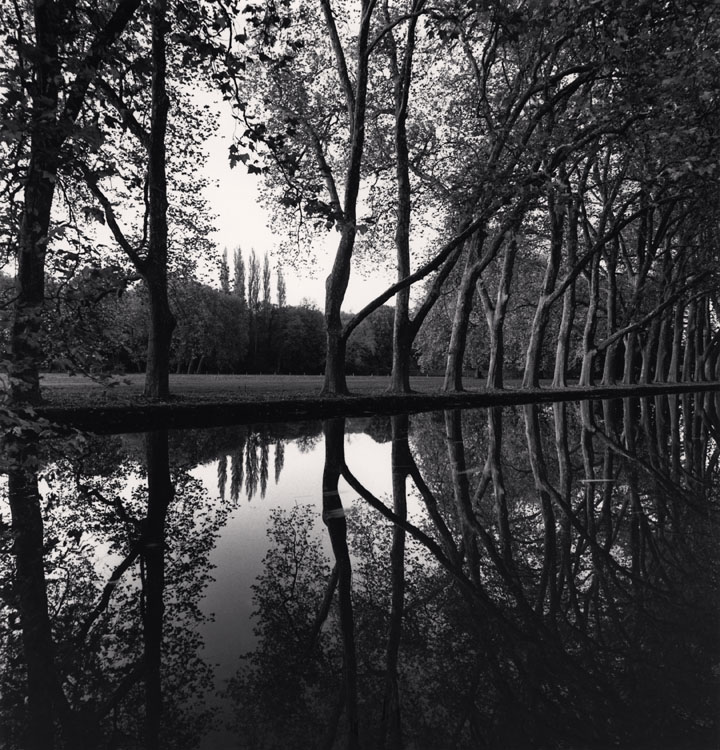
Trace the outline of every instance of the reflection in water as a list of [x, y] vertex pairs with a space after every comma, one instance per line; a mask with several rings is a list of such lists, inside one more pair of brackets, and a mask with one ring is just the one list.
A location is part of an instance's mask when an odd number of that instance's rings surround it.
[[[315, 424], [107, 438], [88, 437], [78, 446], [7, 437], [7, 508], [2, 507], [0, 736], [6, 748], [341, 748], [717, 748], [720, 680], [718, 554], [719, 428], [717, 394], [691, 395], [401, 416], [361, 421], [338, 418]], [[210, 556], [240, 499], [267, 498], [271, 470], [276, 484], [308, 461], [322, 433], [325, 457], [315, 502], [267, 511], [269, 547], [253, 587], [255, 640], [221, 697], [213, 695], [213, 668], [202, 659], [203, 596], [212, 579]], [[347, 436], [358, 430], [390, 443], [391, 475], [381, 478]], [[209, 463], [220, 499], [212, 499], [192, 468]], [[329, 542], [317, 535], [320, 517]]]

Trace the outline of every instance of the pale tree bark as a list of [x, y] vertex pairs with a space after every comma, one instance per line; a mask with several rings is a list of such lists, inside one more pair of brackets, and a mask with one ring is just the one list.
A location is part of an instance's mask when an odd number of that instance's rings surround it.
[[[654, 370], [654, 383], [660, 383], [665, 382], [668, 374], [670, 351], [670, 343], [672, 335], [672, 329], [671, 324], [674, 318], [674, 311], [671, 309], [661, 318], [656, 351]], [[672, 246], [668, 236], [665, 240], [665, 251], [663, 255], [663, 268], [662, 277], [664, 289], [663, 294], [666, 298], [669, 293], [673, 277]]]
[[[411, 192], [407, 122], [418, 15], [425, 0], [414, 0], [411, 8], [402, 60], [398, 60], [398, 47], [392, 31], [387, 34], [390, 57], [391, 70], [394, 80], [395, 127], [394, 131], [396, 158], [397, 201], [397, 216], [395, 236], [398, 281], [411, 274], [410, 255]], [[396, 294], [393, 333], [393, 356], [390, 387], [390, 392], [410, 392], [410, 365], [412, 338], [412, 330], [409, 310], [410, 288], [406, 287]], [[392, 22], [385, 2], [385, 21], [388, 25]]]
[[675, 307], [673, 322], [673, 334], [671, 350], [669, 370], [667, 378], [668, 382], [673, 383], [677, 382], [680, 375], [680, 363], [682, 348], [682, 343], [684, 328], [685, 303], [679, 300]]
[[[575, 281], [568, 285], [563, 294], [563, 304], [561, 320], [556, 349], [553, 382], [553, 387], [557, 388], [566, 387], [573, 325], [576, 307], [576, 298]], [[571, 269], [577, 265], [578, 237], [579, 205], [582, 198], [580, 190], [568, 204], [567, 253], [567, 268]]]
[[681, 378], [681, 382], [690, 382], [693, 378], [693, 368], [695, 360], [695, 351], [697, 320], [697, 303], [694, 299], [688, 303], [687, 312], [687, 323], [684, 334], [685, 342], [682, 364]]
[[[484, 227], [478, 229], [469, 248], [466, 263], [457, 296], [448, 351], [443, 390], [448, 391], [463, 391], [463, 366], [467, 335], [477, 283], [483, 272], [497, 255], [502, 245], [506, 242], [514, 240], [515, 234], [530, 204], [531, 196], [530, 190], [525, 190], [518, 198], [514, 206], [504, 218], [489, 243], [485, 245], [487, 235]], [[511, 276], [509, 267], [507, 275]]]
[[477, 247], [484, 238], [479, 234], [474, 240], [469, 251], [461, 280], [456, 302], [447, 357], [447, 361], [443, 386], [444, 391], [463, 391], [463, 366], [468, 326], [476, 284], [481, 272], [481, 265], [476, 257]]
[[510, 291], [513, 275], [514, 264], [518, 249], [517, 241], [514, 237], [506, 245], [503, 260], [503, 264], [495, 302], [491, 300], [482, 278], [479, 279], [478, 287], [488, 327], [490, 342], [489, 360], [486, 384], [487, 389], [502, 389], [504, 385], [503, 375], [504, 353], [504, 323], [510, 296]]
[[371, 20], [375, 6], [375, 0], [362, 0], [355, 53], [357, 60], [354, 83], [349, 78], [345, 56], [338, 35], [330, 0], [322, 0], [322, 5], [336, 60], [337, 71], [346, 96], [346, 104], [350, 124], [349, 155], [342, 209], [341, 236], [331, 271], [326, 281], [325, 313], [326, 333], [326, 364], [322, 393], [326, 395], [340, 395], [348, 393], [344, 367], [346, 339], [343, 335], [341, 308], [349, 281], [356, 234], [357, 203], [361, 179], [361, 171], [365, 142], [365, 126], [368, 77], [368, 43]]
[[652, 367], [656, 359], [656, 352], [659, 345], [659, 341], [661, 325], [661, 318], [659, 317], [654, 320], [650, 326], [641, 351], [641, 367], [639, 379], [639, 383], [648, 383], [651, 381]]
[[[606, 254], [606, 311], [606, 336], [610, 337], [617, 329], [617, 281], [616, 274], [619, 246], [619, 241], [617, 236], [610, 245]], [[610, 385], [615, 383], [616, 364], [615, 360], [617, 348], [617, 343], [613, 343], [605, 352], [602, 380], [602, 385]]]
[[550, 227], [550, 245], [545, 273], [532, 325], [526, 356], [525, 369], [522, 384], [524, 388], [539, 388], [541, 355], [551, 307], [557, 297], [553, 293], [559, 272], [565, 229], [566, 206], [570, 199], [565, 192], [557, 194], [551, 190], [548, 195], [548, 215]]
[[589, 285], [589, 300], [583, 334], [583, 356], [579, 384], [584, 386], [593, 385], [593, 373], [594, 361], [597, 351], [594, 345], [595, 332], [597, 324], [597, 312], [599, 300], [599, 255], [596, 255], [592, 262]]

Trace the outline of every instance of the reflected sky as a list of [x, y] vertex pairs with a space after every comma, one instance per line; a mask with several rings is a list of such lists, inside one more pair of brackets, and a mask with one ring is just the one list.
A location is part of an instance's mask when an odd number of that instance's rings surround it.
[[225, 748], [285, 747], [546, 748], [658, 748], [698, 750], [717, 747], [720, 685], [717, 395], [545, 405], [205, 430], [8, 444], [7, 455], [18, 458], [2, 487], [0, 738], [4, 747]]

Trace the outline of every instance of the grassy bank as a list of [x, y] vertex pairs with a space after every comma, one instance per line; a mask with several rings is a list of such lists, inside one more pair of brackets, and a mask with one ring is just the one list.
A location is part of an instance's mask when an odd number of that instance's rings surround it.
[[[170, 387], [173, 401], [179, 403], [206, 403], [259, 401], [310, 398], [319, 397], [324, 378], [320, 375], [252, 375], [170, 375]], [[142, 403], [144, 376], [139, 374], [124, 376], [115, 376], [105, 381], [92, 380], [86, 377], [52, 373], [43, 375], [41, 382], [43, 397], [49, 405], [60, 407], [82, 407], [103, 404], [129, 405]], [[353, 395], [364, 396], [375, 396], [383, 394], [389, 386], [389, 377], [377, 376], [348, 376], [348, 387]], [[440, 392], [443, 378], [419, 376], [412, 379], [412, 388], [419, 393], [427, 394]], [[482, 389], [483, 381], [468, 381], [467, 389], [474, 391]]]
[[680, 391], [719, 391], [720, 384], [712, 383], [577, 387], [553, 390], [547, 382], [541, 389], [523, 390], [517, 381], [509, 383], [504, 391], [486, 391], [481, 380], [469, 380], [464, 393], [443, 393], [441, 378], [419, 377], [412, 379], [413, 394], [388, 394], [388, 377], [348, 377], [348, 383], [352, 396], [321, 398], [322, 376], [230, 375], [172, 376], [171, 380], [172, 400], [161, 403], [148, 402], [142, 395], [143, 378], [139, 375], [116, 379], [107, 383], [94, 382], [82, 377], [51, 374], [43, 377], [43, 393], [46, 403], [37, 410], [40, 416], [83, 429], [106, 432], [144, 430], [164, 428], [307, 419], [425, 411], [452, 408], [468, 408], [589, 398], [617, 398], [629, 396], [650, 396]]

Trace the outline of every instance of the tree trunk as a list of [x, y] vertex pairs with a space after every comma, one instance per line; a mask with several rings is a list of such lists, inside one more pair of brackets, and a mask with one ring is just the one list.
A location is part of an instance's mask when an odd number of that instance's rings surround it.
[[150, 306], [150, 318], [145, 386], [144, 392], [146, 397], [154, 399], [167, 399], [169, 395], [169, 369], [171, 337], [175, 322], [169, 307], [167, 287], [168, 236], [167, 217], [168, 204], [166, 170], [166, 137], [169, 100], [166, 89], [166, 60], [167, 0], [154, 0], [152, 8], [152, 61], [153, 65], [151, 119], [148, 153], [148, 231], [149, 235], [148, 252], [143, 274], [148, 289]]
[[[417, 20], [416, 15], [409, 20], [403, 61], [401, 67], [398, 62], [396, 41], [392, 33], [387, 36], [394, 77], [396, 173], [397, 183], [397, 220], [395, 236], [398, 282], [411, 274], [410, 260], [411, 187], [409, 173], [409, 155], [406, 128]], [[393, 333], [393, 357], [390, 388], [390, 392], [407, 393], [411, 391], [409, 376], [412, 339], [409, 311], [410, 287], [405, 287], [396, 294]], [[413, 9], [419, 8], [424, 0], [414, 0]]]
[[150, 275], [145, 278], [148, 290], [149, 302], [149, 319], [147, 357], [144, 394], [147, 398], [156, 399], [167, 399], [169, 395], [170, 352], [172, 335], [175, 325], [175, 319], [170, 309], [167, 295], [166, 276], [162, 271], [157, 279]]
[[572, 329], [575, 312], [575, 286], [573, 282], [566, 290], [563, 296], [563, 305], [561, 321], [556, 348], [554, 372], [552, 384], [554, 388], [563, 388], [567, 386], [567, 373], [569, 362], [569, 354], [570, 350]]
[[49, 614], [43, 555], [43, 524], [37, 472], [31, 468], [37, 461], [37, 444], [33, 441], [15, 442], [5, 447], [11, 467], [8, 473], [8, 492], [12, 521], [13, 550], [15, 558], [15, 570], [14, 590], [17, 598], [27, 674], [27, 707], [29, 716], [26, 746], [29, 750], [51, 750], [55, 745], [54, 727], [57, 716], [57, 678], [55, 673], [54, 652]]
[[684, 314], [685, 308], [681, 301], [676, 304], [673, 325], [673, 333], [670, 362], [669, 371], [667, 381], [673, 383], [678, 381], [684, 322]]
[[517, 253], [517, 241], [513, 238], [506, 247], [502, 271], [495, 302], [493, 305], [481, 282], [481, 296], [490, 334], [490, 349], [488, 369], [486, 384], [487, 388], [502, 389], [504, 384], [503, 374], [504, 356], [504, 325], [512, 280], [515, 260]]
[[522, 388], [538, 388], [540, 384], [540, 362], [546, 329], [549, 319], [549, 308], [547, 304], [547, 298], [543, 296], [538, 303], [530, 334], [530, 338], [526, 354], [525, 366], [522, 384]]
[[60, 22], [57, 2], [35, 0], [33, 4], [35, 39], [25, 62], [34, 79], [29, 87], [32, 104], [29, 131], [29, 150], [18, 241], [16, 291], [10, 335], [10, 379], [11, 397], [14, 403], [37, 404], [40, 400], [39, 369], [45, 355], [40, 335], [45, 290], [44, 277], [52, 207], [59, 166], [60, 152], [74, 125], [89, 86], [108, 48], [121, 34], [141, 0], [121, 0], [109, 20], [93, 40], [84, 59], [77, 61], [79, 70], [61, 112], [58, 86], [62, 79], [58, 61]]
[[[617, 255], [619, 241], [616, 237], [613, 246], [609, 252], [607, 259], [606, 321], [606, 336], [610, 337], [617, 329], [617, 281], [616, 277]], [[602, 379], [602, 385], [611, 385], [615, 383], [615, 360], [617, 349], [617, 343], [612, 343], [606, 348]]]
[[645, 343], [642, 349], [640, 383], [649, 383], [651, 380], [653, 362], [656, 362], [656, 352], [659, 345], [659, 340], [661, 323], [660, 317], [656, 317], [652, 322], [649, 328]]
[[[553, 381], [553, 388], [566, 387], [572, 332], [576, 306], [576, 300], [575, 279], [563, 293], [563, 306], [560, 326], [556, 348]], [[568, 202], [567, 258], [566, 265], [569, 273], [577, 265], [578, 231], [579, 214], [578, 205], [581, 197], [577, 196], [572, 200]]]
[[504, 311], [499, 315], [496, 307], [490, 331], [490, 349], [488, 369], [486, 381], [486, 387], [489, 389], [503, 389], [504, 385], [503, 371], [504, 357], [504, 324], [505, 316]]
[[326, 325], [326, 360], [324, 384], [321, 393], [325, 395], [343, 395], [348, 393], [344, 369], [346, 342], [344, 337], [340, 311], [350, 278], [351, 262], [356, 234], [356, 222], [357, 202], [361, 178], [361, 170], [365, 141], [365, 128], [368, 73], [368, 57], [366, 53], [374, 6], [373, 0], [362, 0], [356, 50], [357, 63], [354, 84], [349, 79], [345, 60], [329, 2], [322, 3], [336, 59], [336, 66], [346, 91], [348, 116], [350, 123], [349, 159], [346, 174], [341, 223], [341, 235], [332, 270], [326, 281], [325, 319]]
[[[396, 298], [396, 306], [393, 333], [393, 356], [390, 387], [389, 391], [393, 393], [411, 393], [410, 380], [410, 369], [412, 349], [411, 326], [407, 312], [409, 308], [409, 294], [404, 294], [410, 290], [403, 290]], [[408, 297], [400, 303], [400, 296]]]
[[623, 383], [627, 385], [634, 383], [635, 381], [634, 369], [635, 365], [635, 344], [637, 335], [635, 330], [628, 332], [625, 338], [625, 351], [623, 377]]
[[335, 263], [326, 283], [326, 301], [325, 314], [326, 336], [326, 358], [324, 383], [321, 393], [325, 395], [343, 395], [348, 394], [345, 372], [345, 360], [346, 340], [343, 335], [343, 329], [340, 313], [342, 303], [349, 279], [350, 269], [350, 261], [355, 234], [354, 227], [345, 227], [337, 253]]
[[681, 378], [681, 382], [689, 382], [693, 380], [693, 368], [695, 360], [695, 335], [697, 324], [697, 305], [695, 301], [691, 301], [688, 306], [688, 313], [687, 326], [685, 330], [685, 347], [683, 355]]
[[[392, 546], [390, 553], [392, 586], [389, 619], [388, 642], [386, 654], [386, 685], [383, 718], [383, 746], [394, 750], [403, 748], [400, 695], [399, 658], [404, 613], [405, 585], [405, 560], [406, 530], [398, 525], [394, 525]], [[407, 520], [407, 500], [406, 481], [412, 462], [408, 440], [409, 418], [407, 414], [391, 417], [392, 435], [392, 475], [393, 511], [403, 521]]]
[[561, 210], [562, 204], [558, 202], [558, 198], [563, 198], [551, 191], [548, 196], [548, 208], [551, 230], [551, 240], [546, 269], [532, 326], [530, 340], [526, 355], [525, 371], [522, 384], [524, 388], [539, 388], [540, 366], [545, 335], [549, 319], [549, 312], [554, 299], [552, 295], [558, 276], [564, 236], [565, 212]]
[[591, 270], [588, 307], [583, 336], [583, 357], [579, 385], [588, 386], [593, 384], [593, 376], [594, 358], [597, 353], [594, 342], [595, 332], [597, 321], [597, 314], [599, 291], [599, 252], [593, 259]]
[[656, 351], [655, 364], [655, 369], [653, 382], [657, 383], [661, 383], [665, 382], [668, 357], [668, 335], [669, 329], [667, 315], [663, 315], [660, 324]]
[[469, 321], [476, 285], [481, 272], [481, 268], [472, 250], [468, 256], [457, 298], [450, 339], [443, 389], [447, 391], [463, 391], [463, 365]]
[[143, 591], [144, 606], [142, 615], [145, 670], [145, 747], [149, 750], [161, 747], [160, 739], [163, 701], [162, 696], [161, 664], [164, 606], [165, 564], [165, 525], [167, 512], [174, 493], [170, 477], [170, 472], [167, 431], [157, 431], [146, 434], [146, 463], [148, 487], [148, 507], [144, 527], [142, 553], [145, 573]]
[[323, 520], [328, 530], [338, 573], [338, 585], [340, 620], [343, 646], [344, 697], [348, 724], [348, 749], [353, 750], [359, 746], [358, 694], [357, 689], [357, 661], [354, 632], [354, 618], [351, 591], [352, 581], [351, 562], [347, 541], [347, 524], [338, 487], [338, 482], [345, 466], [344, 451], [345, 418], [334, 418], [324, 421], [323, 426], [325, 441], [325, 463], [322, 480], [322, 498]]
[[24, 200], [18, 241], [17, 290], [10, 339], [10, 381], [12, 398], [15, 403], [36, 403], [40, 402], [39, 369], [44, 353], [40, 336], [44, 289], [45, 256], [49, 239], [50, 220], [59, 163], [59, 153], [63, 138], [58, 132], [57, 115], [59, 100], [58, 84], [60, 77], [58, 58], [58, 11], [56, 3], [35, 1], [34, 6], [35, 36], [36, 49], [32, 60], [35, 77], [32, 89], [32, 108], [30, 124], [30, 152], [24, 191]]

